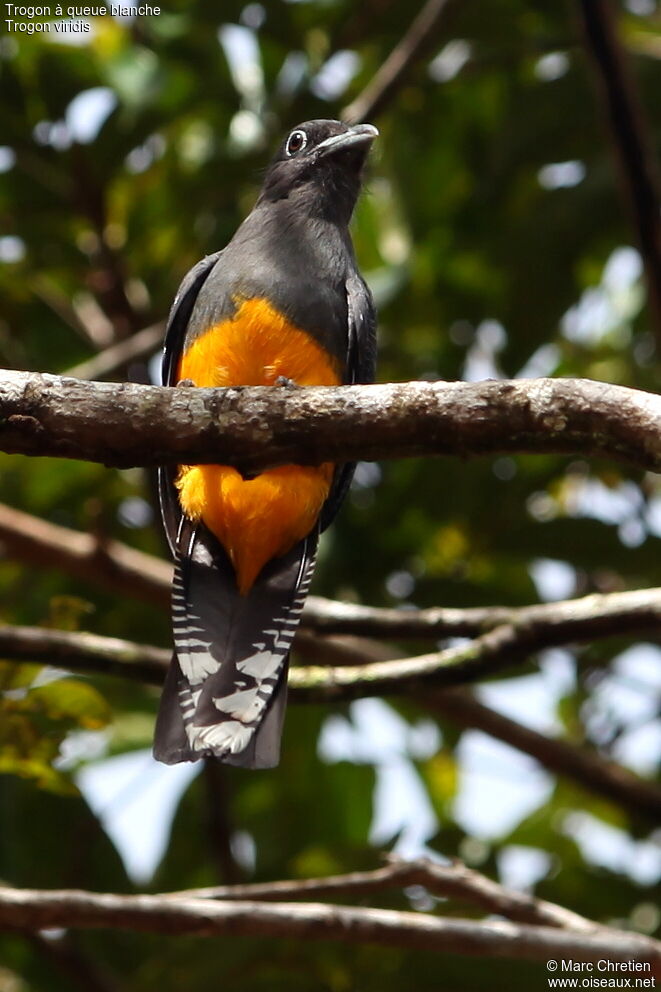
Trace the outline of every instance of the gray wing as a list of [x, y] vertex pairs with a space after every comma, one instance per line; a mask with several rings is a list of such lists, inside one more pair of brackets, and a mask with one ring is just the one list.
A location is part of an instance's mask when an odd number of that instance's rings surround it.
[[[219, 251], [206, 257], [199, 262], [187, 273], [178, 290], [169, 315], [164, 341], [164, 348], [161, 373], [162, 384], [170, 386], [175, 382], [176, 372], [183, 347], [191, 315], [200, 290], [223, 252]], [[172, 556], [176, 556], [178, 537], [182, 522], [182, 516], [174, 486], [176, 467], [164, 466], [158, 469], [158, 482], [159, 500], [165, 532]]]
[[[354, 272], [348, 279], [346, 285], [348, 308], [348, 344], [345, 382], [349, 384], [358, 383], [370, 383], [374, 381], [376, 366], [376, 313], [371, 292], [358, 272]], [[355, 469], [355, 463], [351, 462], [337, 467], [330, 492], [322, 510], [320, 521], [320, 531], [325, 530], [334, 519], [348, 491]]]

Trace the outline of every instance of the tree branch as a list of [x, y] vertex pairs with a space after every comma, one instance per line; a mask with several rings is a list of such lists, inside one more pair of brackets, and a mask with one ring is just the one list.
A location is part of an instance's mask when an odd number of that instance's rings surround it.
[[[356, 606], [310, 596], [302, 621], [312, 629], [298, 633], [297, 650], [304, 656], [344, 665], [346, 648], [326, 636], [320, 643], [314, 631], [397, 637], [439, 637], [445, 634], [473, 635], [496, 627], [496, 647], [504, 629], [515, 641], [519, 630], [527, 647], [521, 656], [552, 644], [658, 629], [661, 612], [661, 588], [590, 596], [577, 600], [515, 608], [496, 607], [462, 610], [436, 609], [404, 612]], [[91, 582], [99, 582], [124, 594], [129, 583], [133, 593], [166, 608], [168, 602], [171, 571], [168, 563], [113, 541], [101, 545], [88, 535], [51, 524], [0, 504], [0, 538], [6, 553], [37, 564], [62, 568]], [[453, 705], [443, 705], [444, 693], [424, 694], [424, 705], [434, 702], [447, 719], [464, 726], [478, 727], [538, 759], [544, 765], [578, 782], [586, 788], [604, 795], [637, 814], [659, 816], [659, 797], [654, 786], [593, 754], [583, 761], [571, 745], [542, 736], [489, 710], [467, 694]], [[0, 656], [7, 659], [37, 661], [79, 671], [109, 673], [161, 686], [170, 651], [92, 635], [31, 628], [0, 627]], [[292, 671], [292, 699], [352, 698], [380, 691], [373, 675], [389, 671], [389, 662], [380, 662], [381, 667], [355, 665], [355, 660], [371, 642], [356, 640], [348, 653], [353, 663], [349, 669], [297, 669]], [[453, 662], [464, 666], [464, 675], [470, 677], [471, 666], [484, 664], [484, 642], [478, 641], [475, 662], [469, 662], [464, 645], [445, 653], [424, 656], [416, 674], [417, 659], [404, 660], [406, 678], [414, 677], [408, 688], [415, 692], [415, 676], [444, 684], [463, 680], [452, 669]], [[396, 669], [382, 691], [406, 691], [406, 683], [397, 684]], [[500, 641], [507, 665], [508, 639]], [[395, 653], [381, 644], [380, 653]]]
[[471, 683], [506, 670], [544, 648], [592, 638], [592, 633], [579, 620], [574, 624], [561, 619], [557, 624], [552, 617], [544, 625], [506, 624], [495, 628], [469, 642], [424, 655], [333, 668], [309, 666], [305, 668], [294, 668], [290, 673], [290, 688], [303, 701], [316, 702], [404, 692], [409, 693], [426, 692], [430, 689]]
[[[398, 693], [414, 693], [435, 688], [471, 683], [509, 668], [542, 648], [580, 638], [580, 628], [550, 623], [537, 629], [504, 624], [469, 642], [424, 655], [336, 667], [323, 666], [293, 667], [289, 677], [290, 691], [298, 701], [316, 703]], [[3, 658], [59, 665], [74, 670], [105, 672], [122, 675], [160, 685], [171, 653], [166, 650], [88, 633], [51, 630], [45, 628], [0, 626], [0, 654]]]
[[22, 627], [0, 626], [0, 658], [7, 660], [40, 663], [75, 671], [117, 676], [158, 686], [162, 685], [171, 654], [168, 650], [86, 632], [63, 631], [37, 627]]
[[213, 758], [204, 758], [203, 763], [203, 780], [205, 788], [205, 806], [209, 852], [211, 858], [215, 863], [218, 878], [227, 883], [237, 883], [244, 875], [233, 854], [231, 844], [233, 831], [232, 830], [230, 810], [230, 784], [226, 767]]
[[661, 396], [589, 380], [546, 379], [465, 383], [428, 382], [291, 389], [272, 387], [244, 387], [224, 389], [176, 388], [88, 382], [35, 373], [3, 372], [0, 381], [0, 450], [16, 453], [77, 458], [125, 468], [136, 465], [222, 463], [250, 472], [281, 464], [453, 454], [463, 456], [502, 452], [544, 452], [605, 456], [646, 469], [661, 471]]
[[518, 922], [563, 928], [579, 932], [589, 932], [601, 929], [596, 923], [557, 905], [520, 892], [509, 890], [482, 874], [457, 861], [450, 865], [443, 865], [424, 858], [409, 862], [392, 855], [384, 867], [372, 871], [356, 872], [313, 879], [291, 880], [202, 888], [170, 893], [173, 898], [190, 897], [229, 900], [239, 899], [262, 900], [287, 900], [295, 898], [326, 899], [346, 895], [361, 896], [395, 888], [402, 889], [412, 886], [421, 886], [434, 896], [445, 899], [453, 899], [478, 907], [488, 913], [496, 913]]
[[133, 362], [148, 356], [157, 350], [162, 343], [164, 331], [163, 322], [142, 329], [129, 337], [121, 340], [89, 359], [71, 368], [64, 374], [69, 377], [87, 380], [95, 380], [104, 379]]
[[477, 921], [435, 917], [427, 914], [313, 903], [306, 904], [250, 901], [214, 902], [208, 900], [168, 896], [99, 894], [74, 890], [47, 891], [0, 888], [0, 926], [12, 930], [32, 930], [56, 927], [119, 928], [173, 935], [274, 937], [339, 941], [346, 943], [373, 944], [481, 956], [539, 960], [570, 958], [578, 960], [644, 961], [657, 968], [661, 967], [661, 946], [651, 939], [613, 930], [579, 933], [555, 928], [501, 921]]
[[[658, 630], [661, 620], [661, 586], [650, 589], [591, 595], [577, 599], [519, 607], [496, 606], [460, 609], [438, 607], [416, 610], [378, 608], [340, 602], [316, 596], [308, 597], [302, 619], [302, 628], [315, 634], [398, 639], [439, 639], [445, 636], [475, 636], [502, 625], [541, 628], [549, 622], [559, 637], [564, 627], [564, 642], [614, 635]], [[124, 593], [129, 584], [135, 596], [166, 608], [169, 603], [172, 569], [166, 561], [114, 540], [101, 542], [94, 536], [60, 526], [0, 503], [0, 544], [10, 557], [37, 565], [57, 568], [90, 582]], [[360, 653], [358, 642], [353, 653]]]
[[[378, 694], [374, 672], [386, 686], [384, 693], [412, 694], [426, 708], [463, 727], [477, 728], [532, 756], [545, 767], [575, 781], [587, 790], [606, 797], [634, 814], [658, 823], [661, 815], [661, 789], [597, 754], [586, 752], [563, 741], [546, 737], [489, 709], [468, 693], [446, 689], [430, 692], [427, 686], [423, 695], [418, 694], [423, 677], [432, 686], [462, 681], [463, 655], [459, 655], [458, 676], [448, 662], [448, 651], [436, 655], [422, 656], [423, 674], [410, 681], [396, 677], [404, 669], [408, 669], [408, 678], [419, 659], [385, 661], [340, 668], [291, 668], [289, 679], [289, 691], [292, 702], [322, 702], [330, 697], [340, 700]], [[76, 671], [118, 675], [158, 686], [162, 684], [170, 657], [170, 651], [86, 633], [48, 630], [41, 628], [0, 627], [0, 657], [20, 661], [40, 662]], [[429, 660], [444, 657], [447, 667], [434, 670]], [[472, 670], [463, 668], [463, 681], [472, 678]], [[350, 672], [349, 681], [342, 677]]]
[[[582, 598], [520, 607], [495, 606], [459, 609], [437, 607], [417, 610], [368, 607], [312, 596], [307, 599], [302, 620], [303, 630], [324, 635], [341, 635], [376, 638], [437, 640], [446, 636], [475, 636], [499, 626], [510, 625], [542, 629], [547, 623], [567, 642], [623, 634], [642, 634], [647, 631], [657, 631], [661, 622], [661, 586], [648, 589], [591, 595]], [[124, 594], [128, 584], [136, 597], [167, 608], [169, 601], [172, 569], [166, 561], [114, 540], [101, 542], [94, 536], [60, 526], [0, 503], [0, 544], [8, 556], [43, 567], [52, 567]], [[357, 641], [353, 654], [360, 653], [361, 645]]]
[[559, 637], [564, 627], [567, 641], [646, 631], [657, 631], [661, 625], [661, 587], [604, 594], [591, 594], [582, 598], [520, 607], [495, 606], [460, 609], [437, 607], [416, 610], [369, 607], [312, 596], [308, 598], [303, 620], [306, 629], [322, 634], [338, 634], [362, 637], [404, 639], [437, 639], [448, 636], [475, 636], [501, 625], [535, 628], [551, 626]]
[[608, 118], [622, 178], [644, 264], [649, 306], [657, 341], [661, 343], [661, 215], [658, 176], [646, 119], [633, 76], [629, 73], [624, 53], [618, 40], [614, 12], [610, 0], [579, 0], [587, 49], [593, 63], [600, 92]]
[[100, 540], [95, 536], [51, 523], [4, 504], [0, 504], [0, 544], [5, 554], [42, 568], [49, 567], [65, 571], [85, 581], [108, 588], [122, 595], [130, 588], [131, 594], [140, 599], [165, 607], [169, 604], [172, 567], [164, 560], [139, 551], [115, 540]]
[[446, 12], [449, 0], [428, 0], [411, 24], [408, 30], [364, 89], [352, 102], [341, 111], [341, 118], [351, 124], [371, 119], [378, 115], [404, 81], [408, 72], [416, 61], [423, 56], [433, 39], [434, 34]]
[[121, 992], [120, 985], [113, 975], [109, 973], [108, 969], [93, 959], [85, 952], [78, 947], [70, 934], [59, 935], [47, 932], [39, 933], [35, 932], [28, 935], [30, 941], [35, 948], [48, 962], [50, 966], [60, 972], [67, 981], [71, 990], [77, 989], [81, 992]]
[[657, 824], [661, 821], [661, 790], [651, 782], [640, 778], [621, 766], [581, 747], [575, 746], [559, 739], [551, 738], [518, 723], [482, 704], [470, 693], [457, 688], [425, 694], [417, 700], [429, 711], [465, 728], [478, 729], [533, 757], [546, 769], [574, 781], [591, 792], [600, 795], [625, 808], [631, 813]]
[[94, 169], [90, 167], [89, 150], [80, 144], [74, 143], [71, 148], [70, 165], [73, 179], [70, 189], [72, 204], [89, 222], [95, 235], [92, 253], [93, 266], [90, 270], [87, 281], [112, 325], [115, 337], [121, 339], [138, 330], [142, 321], [129, 299], [121, 258], [115, 249], [109, 244], [106, 233], [108, 217], [106, 188], [97, 181]]

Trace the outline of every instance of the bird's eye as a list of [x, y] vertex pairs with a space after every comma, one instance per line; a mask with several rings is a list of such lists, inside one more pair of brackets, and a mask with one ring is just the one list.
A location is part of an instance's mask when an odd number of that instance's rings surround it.
[[292, 156], [303, 150], [307, 144], [307, 134], [302, 130], [294, 130], [289, 136], [285, 149], [287, 156]]

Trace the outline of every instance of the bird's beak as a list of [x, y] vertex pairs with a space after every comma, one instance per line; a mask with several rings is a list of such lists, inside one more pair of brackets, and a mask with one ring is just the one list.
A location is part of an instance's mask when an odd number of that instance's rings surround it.
[[360, 124], [351, 127], [348, 131], [328, 138], [316, 147], [317, 157], [324, 157], [344, 150], [357, 148], [361, 146], [369, 146], [379, 134], [378, 129], [370, 124]]

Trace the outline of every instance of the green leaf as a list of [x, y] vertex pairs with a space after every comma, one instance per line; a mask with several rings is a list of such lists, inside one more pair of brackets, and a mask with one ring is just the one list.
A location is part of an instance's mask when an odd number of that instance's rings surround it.
[[31, 689], [28, 693], [25, 707], [35, 712], [42, 713], [49, 719], [55, 721], [67, 721], [83, 729], [96, 730], [105, 726], [111, 718], [111, 711], [101, 694], [90, 684], [74, 679], [63, 679]]

